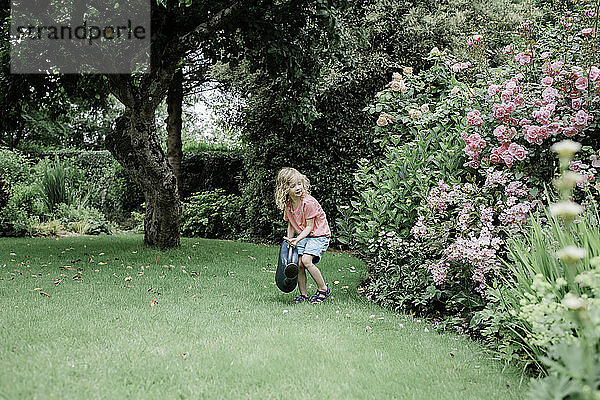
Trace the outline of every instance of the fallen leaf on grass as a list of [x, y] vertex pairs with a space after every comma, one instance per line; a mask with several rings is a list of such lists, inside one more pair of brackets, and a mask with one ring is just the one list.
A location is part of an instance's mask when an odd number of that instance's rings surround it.
[[35, 288], [32, 290], [37, 291], [42, 290], [42, 288]]
[[57, 279], [54, 281], [54, 285], [58, 285], [64, 280], [62, 279]]
[[252, 256], [248, 255], [248, 259], [249, 258], [254, 261], [256, 260], [256, 258]]
[[131, 276], [127, 276], [127, 278], [126, 276], [124, 280], [127, 281], [125, 282], [132, 281], [132, 277]]
[[46, 292], [40, 292], [40, 295], [44, 295], [45, 296], [50, 297], [50, 294]]
[[151, 306], [153, 307], [157, 305], [158, 305], [158, 301], [154, 299], [152, 299], [150, 303]]
[[184, 360], [187, 359], [188, 355], [185, 353], [183, 353], [182, 356]]

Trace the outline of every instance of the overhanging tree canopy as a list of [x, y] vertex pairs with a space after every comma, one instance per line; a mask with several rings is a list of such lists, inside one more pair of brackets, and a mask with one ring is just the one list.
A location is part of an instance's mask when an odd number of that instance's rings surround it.
[[289, 71], [290, 81], [301, 79], [304, 74], [313, 74], [317, 71], [296, 61], [306, 59], [295, 55], [304, 49], [295, 48], [293, 38], [308, 21], [331, 23], [320, 10], [329, 6], [328, 1], [253, 1], [235, 2], [227, 1], [193, 2], [189, 5], [174, 0], [152, 4], [151, 71], [145, 75], [107, 75], [107, 82], [111, 92], [125, 105], [125, 112], [117, 119], [115, 128], [106, 138], [106, 147], [130, 173], [145, 194], [146, 210], [144, 227], [146, 244], [170, 249], [179, 245], [179, 221], [181, 209], [175, 176], [159, 143], [154, 117], [155, 110], [163, 99], [183, 57], [190, 50], [200, 48], [206, 58], [212, 61], [227, 60], [234, 62], [245, 60], [255, 68], [270, 70], [285, 68]]

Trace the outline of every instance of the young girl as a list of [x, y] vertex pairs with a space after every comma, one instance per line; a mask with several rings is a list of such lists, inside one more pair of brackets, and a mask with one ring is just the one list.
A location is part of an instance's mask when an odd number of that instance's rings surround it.
[[[298, 249], [299, 262], [298, 285], [300, 293], [293, 303], [300, 303], [306, 301], [313, 303], [320, 303], [330, 295], [330, 289], [326, 284], [319, 269], [315, 265], [320, 261], [321, 255], [328, 248], [331, 234], [326, 215], [317, 200], [310, 195], [310, 184], [308, 178], [293, 168], [282, 168], [278, 174], [276, 182], [275, 199], [277, 205], [284, 213], [283, 217], [288, 223], [286, 240], [294, 247]], [[307, 282], [306, 269], [319, 287], [316, 292], [309, 300], [307, 292]], [[293, 237], [296, 231], [297, 236]]]

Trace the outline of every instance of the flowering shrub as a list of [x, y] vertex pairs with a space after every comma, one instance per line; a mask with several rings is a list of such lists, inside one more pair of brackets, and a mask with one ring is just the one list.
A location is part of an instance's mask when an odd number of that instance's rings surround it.
[[[502, 284], [489, 291], [490, 301], [484, 310], [477, 314], [473, 321], [484, 326], [482, 333], [488, 339], [494, 341], [507, 358], [518, 357], [519, 361], [536, 364], [541, 369], [544, 356], [563, 343], [571, 344], [580, 340], [580, 334], [569, 310], [568, 298], [579, 297], [592, 308], [598, 308], [600, 291], [600, 233], [598, 229], [600, 218], [597, 207], [592, 205], [584, 212], [584, 208], [570, 200], [574, 189], [581, 176], [568, 170], [574, 152], [581, 147], [578, 143], [563, 141], [552, 147], [559, 155], [562, 175], [553, 182], [563, 199], [549, 206], [543, 218], [534, 218], [529, 225], [525, 238], [515, 237], [508, 242], [509, 260], [507, 264], [508, 273], [503, 277]], [[594, 317], [590, 320], [596, 331], [600, 326], [600, 318]]]
[[[506, 238], [519, 232], [530, 214], [538, 209], [544, 199], [540, 195], [556, 169], [549, 150], [553, 143], [564, 138], [575, 137], [589, 147], [588, 162], [574, 161], [570, 166], [573, 171], [583, 172], [583, 178], [577, 184], [583, 188], [594, 189], [597, 195], [598, 135], [591, 134], [597, 127], [600, 98], [600, 74], [596, 36], [587, 29], [591, 16], [595, 13], [585, 1], [583, 6], [568, 15], [568, 26], [550, 27], [537, 33], [532, 22], [519, 27], [518, 38], [504, 49], [505, 65], [490, 69], [485, 58], [485, 35], [474, 34], [467, 43], [473, 62], [461, 62], [439, 51], [432, 52], [448, 69], [456, 81], [464, 81], [469, 94], [464, 116], [466, 127], [461, 133], [464, 154], [469, 158], [465, 166], [472, 173], [460, 182], [449, 184], [442, 180], [430, 189], [427, 199], [411, 232], [414, 238], [424, 243], [437, 243], [432, 249], [439, 248], [436, 261], [427, 266], [437, 286], [464, 284], [467, 278], [476, 284], [475, 289], [484, 302], [488, 284], [503, 273], [503, 260], [506, 254]], [[565, 48], [560, 43], [577, 43], [577, 47]]]
[[[376, 95], [376, 103], [364, 109], [376, 115], [378, 142], [384, 151], [384, 157], [378, 162], [364, 159], [360, 161], [355, 177], [358, 197], [353, 200], [351, 210], [338, 227], [339, 238], [341, 242], [365, 251], [381, 231], [393, 231], [406, 238], [416, 218], [416, 207], [425, 197], [429, 186], [435, 182], [438, 176], [460, 176], [465, 158], [457, 148], [460, 142], [459, 131], [463, 125], [459, 120], [463, 108], [464, 98], [454, 95], [448, 95], [451, 74], [442, 66], [438, 65], [416, 75], [407, 67], [394, 74], [388, 86]], [[440, 96], [446, 101], [439, 102]]]

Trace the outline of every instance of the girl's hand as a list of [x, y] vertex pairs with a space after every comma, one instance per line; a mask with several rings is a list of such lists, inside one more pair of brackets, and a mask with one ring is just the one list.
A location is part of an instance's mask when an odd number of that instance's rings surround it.
[[296, 238], [292, 239], [289, 242], [290, 245], [295, 248], [299, 240]]

